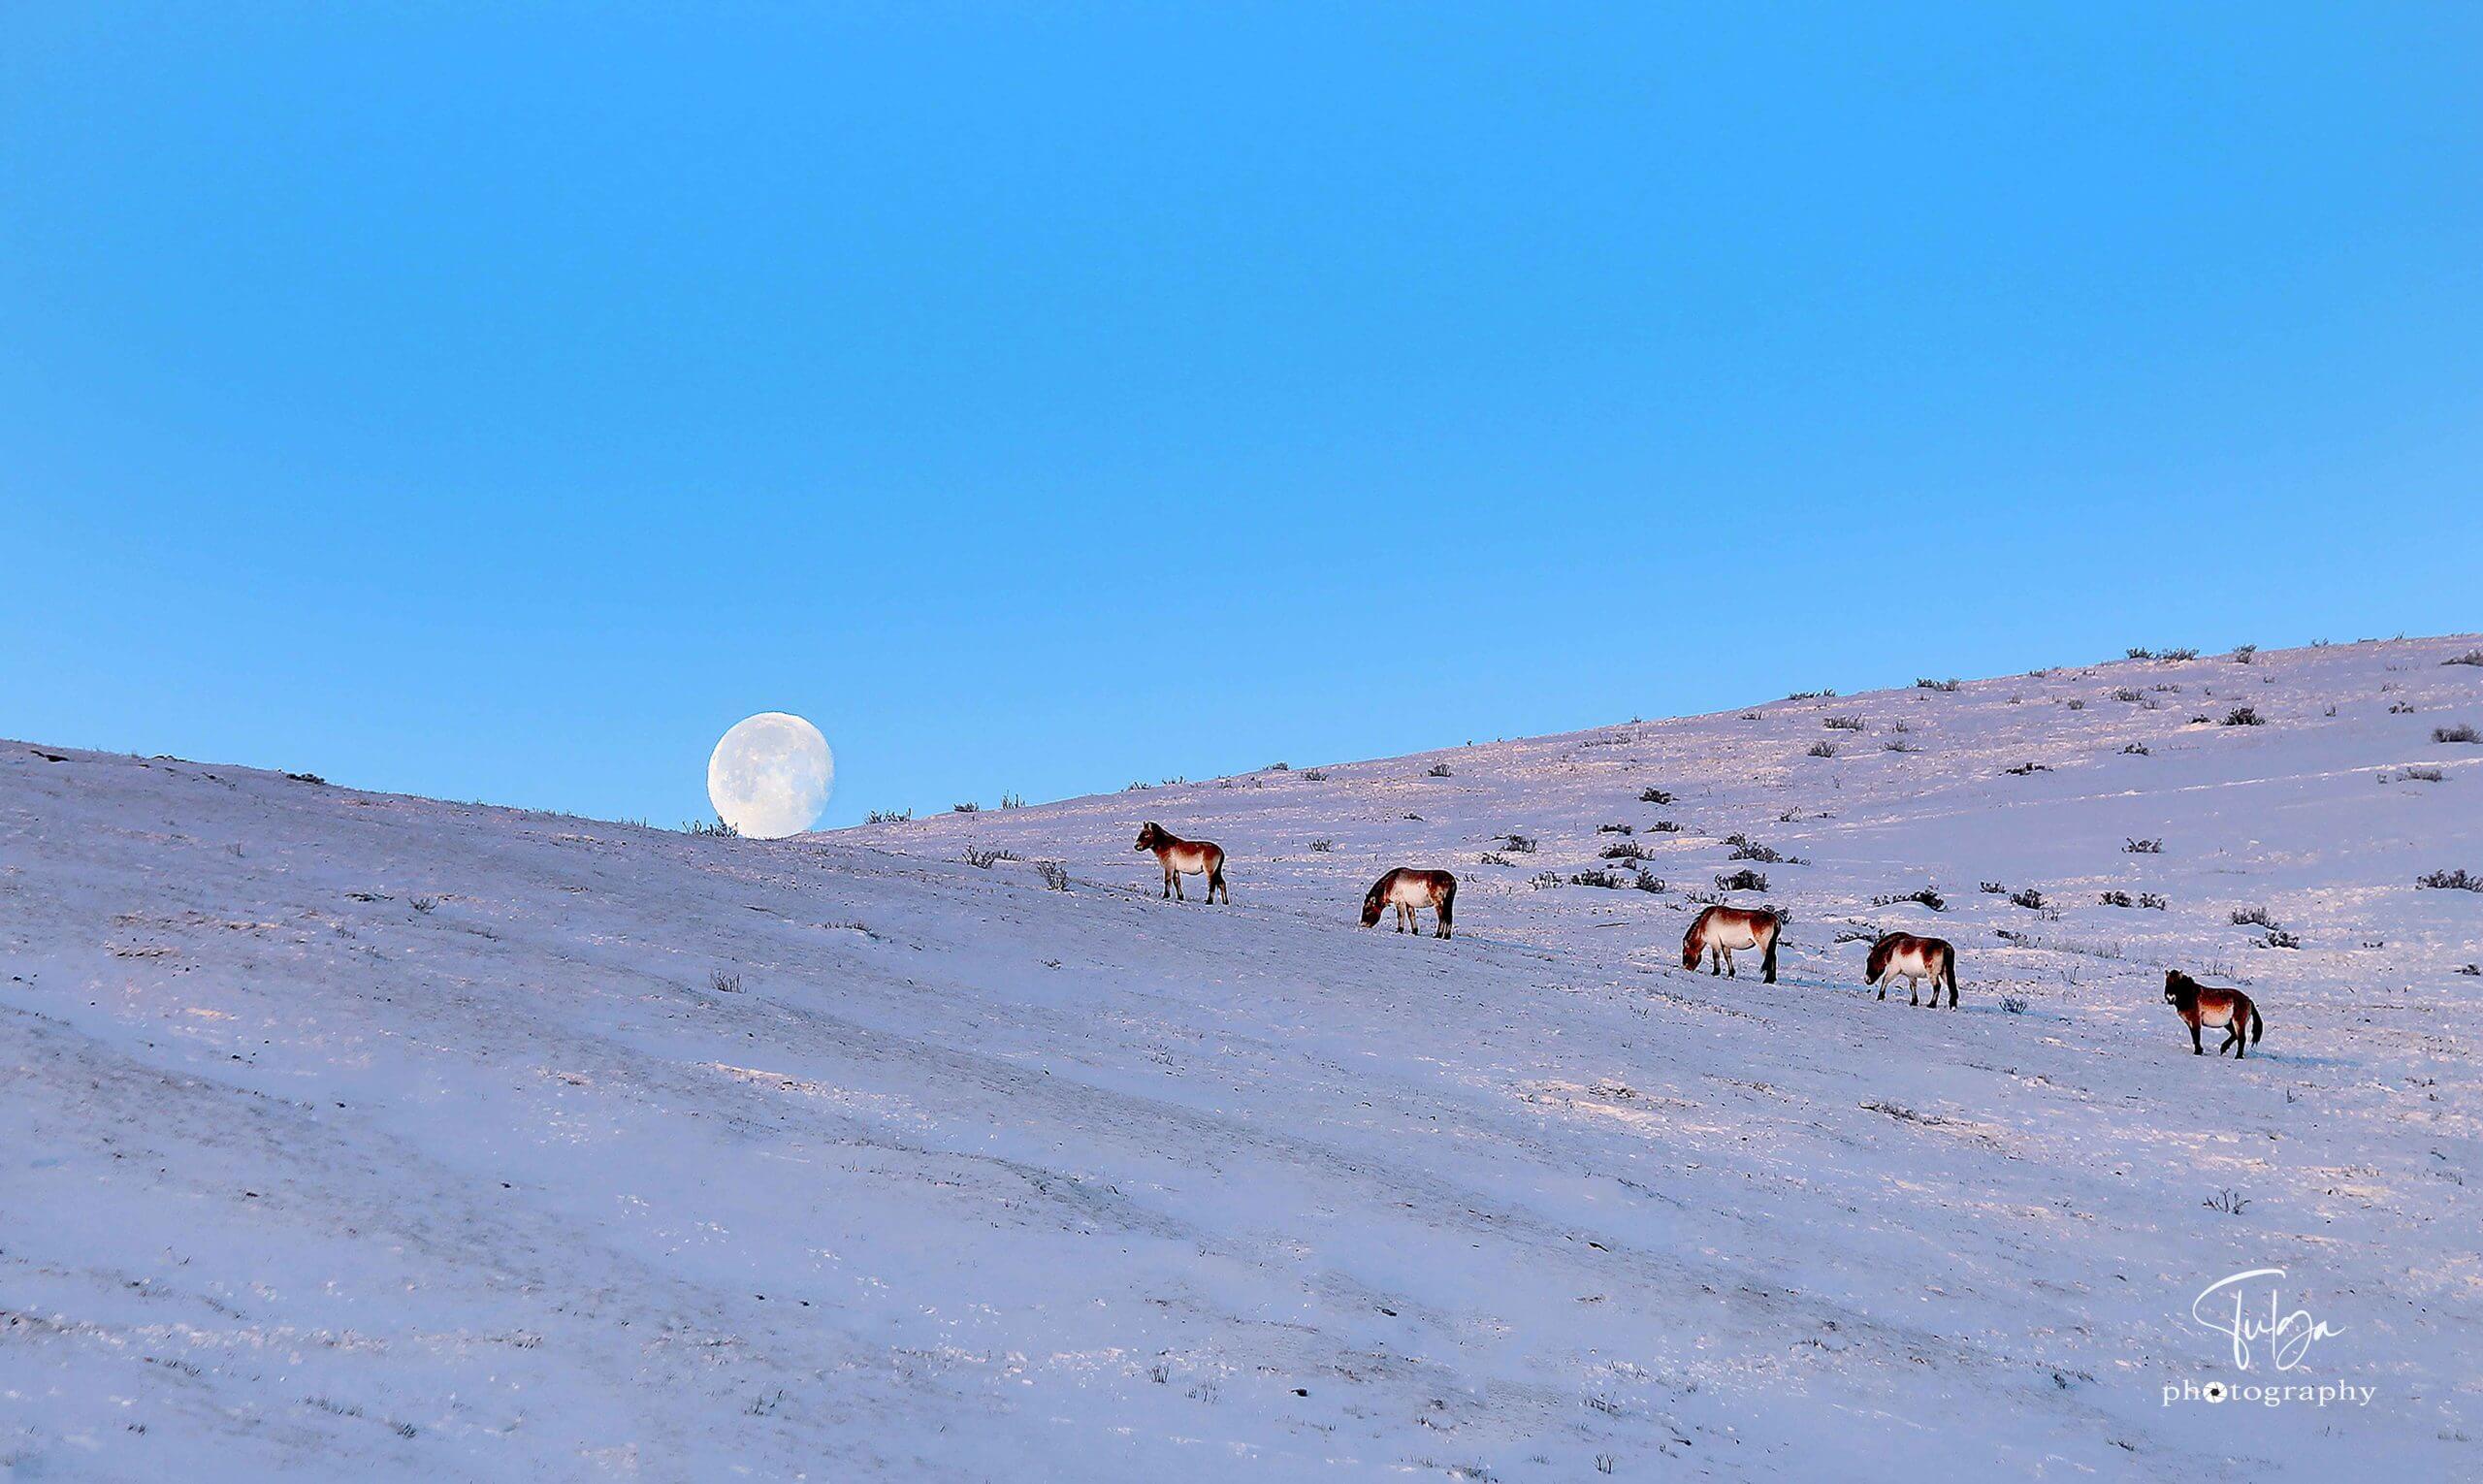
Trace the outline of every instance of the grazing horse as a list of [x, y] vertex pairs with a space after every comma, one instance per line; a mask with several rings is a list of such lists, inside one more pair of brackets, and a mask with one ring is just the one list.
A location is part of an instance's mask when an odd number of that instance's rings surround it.
[[1909, 980], [1910, 1005], [1919, 1003], [1919, 984], [1927, 977], [1934, 991], [1929, 1005], [1938, 1009], [1944, 979], [1949, 989], [1949, 1008], [1957, 1008], [1955, 952], [1949, 941], [1892, 931], [1880, 937], [1870, 949], [1866, 965], [1866, 984], [1880, 984], [1879, 1000], [1887, 999], [1887, 984], [1902, 976]]
[[1711, 974], [1734, 974], [1732, 952], [1757, 949], [1763, 951], [1763, 982], [1772, 984], [1776, 982], [1777, 947], [1782, 922], [1774, 912], [1712, 905], [1697, 914], [1683, 940], [1683, 968], [1694, 971], [1703, 952], [1710, 957]]
[[2264, 1032], [2264, 1021], [2251, 998], [2241, 990], [2204, 985], [2178, 970], [2168, 971], [2164, 999], [2175, 1008], [2191, 1034], [2194, 1054], [2203, 1054], [2201, 1025], [2224, 1029], [2226, 1038], [2217, 1050], [2218, 1057], [2230, 1048], [2238, 1060], [2243, 1056], [2244, 1029], [2248, 1029], [2248, 1042], [2255, 1044]]
[[1419, 931], [1417, 909], [1430, 908], [1436, 913], [1435, 938], [1452, 938], [1453, 903], [1458, 880], [1448, 871], [1401, 867], [1388, 871], [1369, 889], [1362, 908], [1361, 925], [1368, 928], [1376, 924], [1384, 907], [1396, 907], [1399, 932]]
[[1143, 825], [1134, 849], [1155, 854], [1164, 872], [1164, 897], [1187, 900], [1179, 880], [1181, 874], [1205, 874], [1208, 878], [1208, 901], [1212, 903], [1220, 889], [1228, 906], [1231, 898], [1223, 874], [1225, 851], [1211, 842], [1182, 840], [1150, 821]]

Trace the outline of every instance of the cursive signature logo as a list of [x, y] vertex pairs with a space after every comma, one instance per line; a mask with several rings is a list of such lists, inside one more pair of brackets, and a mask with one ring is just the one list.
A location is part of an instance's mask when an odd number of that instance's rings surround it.
[[2193, 1300], [2191, 1319], [2205, 1329], [2229, 1338], [2235, 1366], [2246, 1371], [2253, 1365], [2253, 1341], [2265, 1342], [2275, 1370], [2283, 1372], [2302, 1365], [2312, 1343], [2343, 1332], [2312, 1317], [2307, 1308], [2285, 1309], [2278, 1281], [2285, 1277], [2285, 1269], [2262, 1268], [2233, 1274], [2209, 1285]]

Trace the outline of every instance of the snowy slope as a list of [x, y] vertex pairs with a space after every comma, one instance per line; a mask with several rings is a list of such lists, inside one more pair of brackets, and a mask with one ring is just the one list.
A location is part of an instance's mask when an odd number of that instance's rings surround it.
[[[250, 770], [0, 745], [0, 1465], [18, 1477], [1550, 1477], [1766, 1476], [2330, 1477], [2349, 1463], [2411, 1479], [2473, 1474], [2483, 1325], [2475, 1175], [2483, 892], [2415, 887], [2423, 872], [2483, 868], [2483, 747], [2430, 741], [2434, 726], [2483, 725], [2483, 667], [2446, 664], [2472, 637], [2108, 666], [1672, 721], [759, 843], [357, 792]], [[1676, 947], [1695, 890], [1748, 864], [1793, 917], [1778, 985], [1684, 974]], [[2283, 1299], [2335, 1329], [2279, 1377], [2262, 1341], [2248, 1372], [2188, 1312], [2205, 1284], [2262, 1266], [2287, 1269]], [[1965, 1006], [1934, 1014], [1858, 987], [1864, 926], [1936, 930], [1961, 949]], [[2159, 991], [2168, 963], [2252, 988], [2270, 1030], [2247, 1062], [2196, 1059]], [[1454, 942], [1356, 929], [1361, 888], [1394, 863], [1450, 866], [1465, 880]], [[1228, 846], [1234, 906], [1164, 903], [1131, 837], [1146, 818]], [[2368, 1405], [2163, 1404], [2165, 1386], [2217, 1379], [2374, 1387]], [[1626, 839], [1663, 891], [1567, 885]], [[1729, 861], [1729, 833], [1804, 863]], [[1045, 890], [1034, 859], [1064, 861], [1072, 889]], [[1931, 886], [1947, 910], [1872, 901]]]

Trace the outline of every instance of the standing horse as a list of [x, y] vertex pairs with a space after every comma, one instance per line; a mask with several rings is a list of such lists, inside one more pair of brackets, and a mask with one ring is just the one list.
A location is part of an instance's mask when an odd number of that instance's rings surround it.
[[1212, 903], [1220, 889], [1228, 906], [1231, 898], [1223, 874], [1225, 851], [1211, 842], [1182, 840], [1150, 821], [1144, 824], [1134, 847], [1137, 851], [1154, 853], [1164, 872], [1164, 897], [1187, 900], [1179, 880], [1181, 874], [1205, 874], [1208, 878], [1208, 902]]
[[1919, 1004], [1919, 990], [1921, 981], [1928, 978], [1934, 990], [1929, 1005], [1938, 1009], [1944, 979], [1949, 989], [1949, 1008], [1957, 1008], [1954, 948], [1947, 941], [1892, 931], [1880, 937], [1869, 951], [1866, 966], [1866, 984], [1880, 984], [1879, 1000], [1887, 999], [1887, 984], [1901, 976], [1909, 979], [1910, 1004]]
[[1700, 912], [1692, 923], [1683, 940], [1683, 968], [1695, 971], [1702, 953], [1710, 955], [1711, 974], [1733, 974], [1732, 952], [1757, 949], [1763, 952], [1762, 971], [1765, 984], [1776, 982], [1777, 947], [1782, 922], [1774, 912], [1712, 905]]
[[1370, 889], [1363, 904], [1361, 925], [1368, 928], [1376, 924], [1384, 907], [1394, 906], [1398, 912], [1398, 932], [1419, 931], [1417, 909], [1434, 909], [1437, 921], [1435, 937], [1452, 938], [1453, 902], [1457, 887], [1456, 878], [1448, 871], [1401, 867], [1388, 871]]
[[2175, 1007], [2192, 1036], [2194, 1054], [2203, 1054], [2201, 1025], [2222, 1028], [2227, 1034], [2216, 1054], [2220, 1057], [2229, 1048], [2238, 1060], [2243, 1056], [2243, 1030], [2248, 1029], [2248, 1042], [2255, 1044], [2264, 1032], [2264, 1021], [2251, 998], [2241, 990], [2203, 985], [2179, 970], [2170, 970], [2167, 976], [2164, 1000]]

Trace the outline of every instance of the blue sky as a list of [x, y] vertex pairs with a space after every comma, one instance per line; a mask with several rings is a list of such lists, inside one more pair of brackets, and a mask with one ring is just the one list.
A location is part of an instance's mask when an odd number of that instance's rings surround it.
[[671, 823], [704, 813], [705, 754], [726, 726], [763, 708], [809, 716], [839, 750], [830, 819], [1408, 750], [1764, 698], [2108, 657], [2131, 643], [2227, 645], [2471, 629], [2483, 499], [2483, 11], [2444, 6], [1305, 7], [422, 6], [10, 6], [0, 25], [0, 735], [316, 770], [342, 783]]

